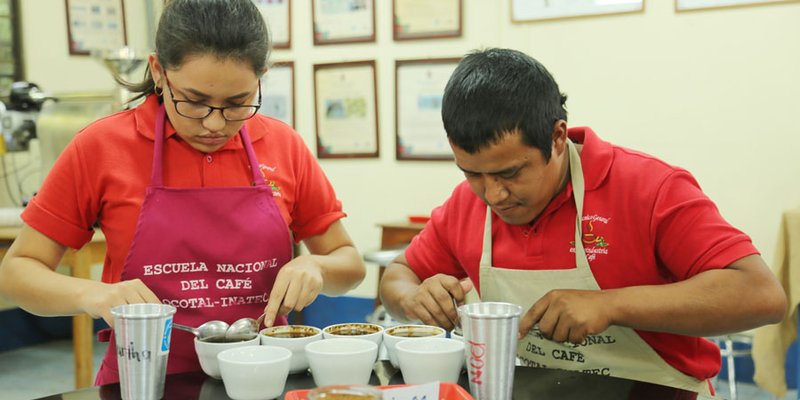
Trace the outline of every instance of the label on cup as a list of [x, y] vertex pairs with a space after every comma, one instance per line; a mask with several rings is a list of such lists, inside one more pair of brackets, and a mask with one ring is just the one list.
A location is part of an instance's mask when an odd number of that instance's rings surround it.
[[469, 368], [470, 381], [478, 385], [482, 385], [483, 383], [482, 377], [483, 373], [483, 368], [485, 364], [484, 356], [486, 351], [486, 343], [476, 342], [471, 340], [468, 341], [469, 347]]
[[172, 324], [173, 321], [171, 317], [165, 320], [165, 321], [159, 354], [160, 356], [169, 352]]
[[149, 363], [152, 358], [152, 353], [150, 350], [137, 348], [132, 341], [126, 346], [116, 345], [118, 357], [118, 361], [121, 356], [121, 358], [142, 363]]

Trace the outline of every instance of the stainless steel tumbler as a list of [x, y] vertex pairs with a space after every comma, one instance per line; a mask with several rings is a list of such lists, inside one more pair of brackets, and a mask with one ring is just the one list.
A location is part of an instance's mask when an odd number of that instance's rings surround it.
[[170, 342], [173, 316], [176, 311], [176, 307], [160, 304], [128, 304], [114, 307], [110, 310], [114, 318], [114, 328], [121, 393], [121, 397], [126, 400], [159, 399], [163, 398], [166, 371]]
[[510, 400], [512, 396], [519, 320], [522, 313], [522, 307], [511, 303], [493, 302], [481, 302], [462, 305], [458, 308], [466, 349], [466, 361], [470, 387], [470, 391], [475, 400]]

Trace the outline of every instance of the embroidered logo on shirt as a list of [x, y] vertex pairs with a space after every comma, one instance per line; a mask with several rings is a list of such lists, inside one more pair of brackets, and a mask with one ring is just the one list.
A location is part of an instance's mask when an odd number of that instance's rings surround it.
[[[582, 217], [583, 221], [582, 242], [589, 262], [595, 260], [598, 254], [607, 255], [610, 243], [606, 241], [605, 237], [598, 232], [596, 232], [599, 222], [606, 225], [610, 222], [610, 218], [598, 216], [599, 215], [588, 215]], [[570, 250], [573, 254], [575, 251], [575, 242], [573, 239], [569, 244], [573, 246]], [[601, 226], [600, 230], [603, 230]]]
[[268, 166], [264, 164], [259, 164], [259, 169], [267, 185], [271, 187], [272, 191], [274, 197], [282, 197], [281, 193], [281, 189], [275, 181], [268, 178], [267, 174], [268, 172], [273, 173], [278, 169], [275, 167]]

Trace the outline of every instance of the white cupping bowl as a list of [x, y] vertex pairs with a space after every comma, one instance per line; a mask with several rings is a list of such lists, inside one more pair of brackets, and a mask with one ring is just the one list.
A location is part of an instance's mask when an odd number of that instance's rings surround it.
[[280, 397], [284, 390], [289, 372], [290, 361], [292, 354], [290, 350], [275, 346], [251, 346], [228, 349], [217, 354], [222, 378], [228, 397], [235, 400], [250, 400], [273, 399]]
[[217, 355], [221, 352], [228, 349], [240, 347], [258, 346], [260, 342], [259, 336], [255, 336], [254, 338], [246, 341], [232, 342], [209, 342], [201, 341], [196, 338], [194, 340], [195, 349], [202, 369], [206, 374], [216, 379], [221, 379], [221, 377]]
[[[305, 372], [310, 367], [305, 352], [305, 345], [314, 341], [322, 340], [322, 331], [318, 328], [312, 326], [296, 325], [284, 325], [263, 329], [260, 333], [261, 345], [270, 345], [282, 347], [289, 349], [293, 353], [290, 365], [290, 373], [294, 373]], [[270, 336], [291, 333], [294, 332], [302, 332], [307, 336], [291, 337], [282, 337]]]
[[412, 340], [404, 340], [397, 343], [395, 347], [404, 382], [408, 384], [421, 384], [435, 381], [457, 383], [464, 360], [464, 342], [446, 338], [423, 338]]
[[364, 339], [344, 338], [334, 338], [317, 341], [307, 344], [305, 348], [306, 354], [314, 381], [317, 386], [339, 385], [346, 384], [363, 385], [368, 384], [370, 379], [378, 351], [378, 346], [375, 342]]
[[395, 345], [402, 340], [416, 340], [425, 338], [440, 337], [445, 337], [446, 332], [443, 328], [430, 325], [399, 325], [390, 328], [386, 328], [383, 333], [383, 344], [385, 345], [391, 364], [397, 368], [399, 364], [396, 355]]

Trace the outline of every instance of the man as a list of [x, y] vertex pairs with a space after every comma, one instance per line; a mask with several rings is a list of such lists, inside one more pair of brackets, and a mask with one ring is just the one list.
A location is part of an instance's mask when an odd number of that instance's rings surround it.
[[[467, 177], [444, 204], [433, 211], [431, 221], [400, 257], [388, 266], [379, 287], [383, 302], [393, 317], [451, 328], [457, 316], [453, 301], [463, 302], [474, 281], [482, 300], [517, 303], [527, 310], [520, 322], [518, 356], [528, 365], [604, 374], [655, 383], [710, 394], [708, 379], [716, 375], [720, 367], [719, 348], [701, 337], [745, 330], [782, 320], [786, 306], [785, 293], [747, 236], [727, 223], [688, 172], [647, 155], [604, 142], [589, 127], [567, 128], [565, 100], [552, 76], [539, 62], [515, 50], [491, 49], [467, 55], [455, 70], [445, 90], [441, 113], [457, 166]], [[574, 357], [556, 357], [562, 350], [580, 353]]]

